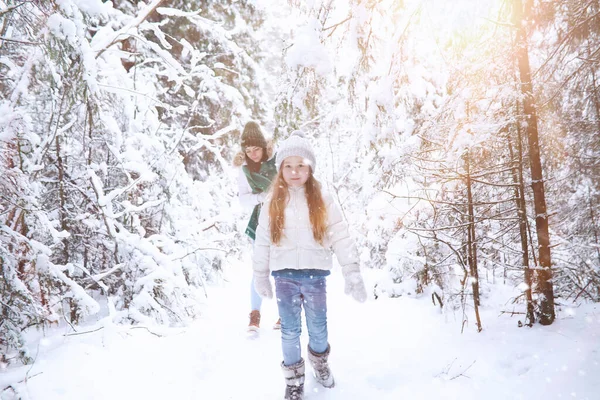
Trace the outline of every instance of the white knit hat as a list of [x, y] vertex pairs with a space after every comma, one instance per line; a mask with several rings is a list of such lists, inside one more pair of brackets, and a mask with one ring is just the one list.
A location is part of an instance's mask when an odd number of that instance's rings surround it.
[[313, 149], [309, 141], [305, 136], [304, 132], [295, 129], [286, 140], [282, 141], [277, 151], [276, 158], [276, 166], [278, 171], [285, 158], [293, 156], [298, 156], [303, 158], [312, 169], [313, 173], [314, 173], [316, 166], [316, 160]]

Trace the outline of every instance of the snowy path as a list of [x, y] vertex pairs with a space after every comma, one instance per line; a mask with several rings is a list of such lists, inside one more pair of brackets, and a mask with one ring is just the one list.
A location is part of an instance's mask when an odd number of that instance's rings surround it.
[[[516, 328], [516, 318], [497, 317], [500, 305], [490, 305], [496, 310], [482, 313], [486, 330], [478, 335], [472, 325], [460, 335], [460, 316], [443, 316], [429, 301], [409, 298], [369, 300], [366, 304], [358, 304], [345, 295], [339, 271], [335, 271], [328, 280], [330, 342], [332, 346], [331, 363], [337, 386], [329, 391], [317, 386], [311, 376], [307, 376], [306, 400], [390, 399], [498, 399], [600, 399], [600, 306], [589, 305], [559, 313], [559, 319], [552, 327]], [[213, 400], [281, 399], [284, 387], [279, 366], [281, 356], [279, 332], [269, 329], [277, 317], [274, 300], [263, 304], [263, 326], [259, 338], [249, 339], [245, 332], [248, 301], [249, 268], [239, 265], [231, 268], [222, 287], [210, 289], [204, 314], [194, 325], [183, 329], [164, 329], [160, 338], [145, 330], [117, 327], [83, 335], [64, 337], [58, 332], [42, 340], [34, 366], [11, 369], [0, 373], [0, 389], [12, 383], [20, 396], [7, 389], [1, 393], [0, 400], [19, 398], [32, 400], [85, 399], [209, 399]], [[27, 372], [30, 379], [26, 382], [20, 382]]]

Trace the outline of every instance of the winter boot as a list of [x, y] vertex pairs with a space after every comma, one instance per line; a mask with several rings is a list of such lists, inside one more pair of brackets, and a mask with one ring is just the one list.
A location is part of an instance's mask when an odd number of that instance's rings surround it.
[[326, 351], [322, 353], [315, 353], [308, 345], [308, 358], [312, 366], [314, 371], [314, 375], [318, 383], [319, 383], [326, 388], [333, 388], [335, 385], [334, 379], [328, 364], [328, 358], [330, 351], [330, 345], [328, 344]]
[[260, 320], [261, 318], [260, 311], [256, 310], [252, 310], [249, 316], [250, 320], [248, 327], [248, 331], [250, 332], [254, 332], [258, 330], [260, 325]]
[[285, 380], [286, 381], [285, 400], [303, 400], [304, 396], [305, 363], [302, 358], [298, 363], [288, 366], [282, 364], [282, 368]]

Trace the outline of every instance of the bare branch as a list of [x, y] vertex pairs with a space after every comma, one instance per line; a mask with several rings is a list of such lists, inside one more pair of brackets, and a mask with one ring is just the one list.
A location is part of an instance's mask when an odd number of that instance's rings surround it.
[[22, 44], [33, 45], [41, 45], [41, 43], [25, 41], [15, 39], [11, 39], [3, 37], [0, 36], [0, 40], [10, 42]]
[[63, 336], [67, 337], [68, 336], [76, 336], [85, 334], [92, 333], [96, 332], [104, 328], [104, 326], [102, 326], [98, 328], [90, 331], [79, 332], [71, 333], [64, 334]]

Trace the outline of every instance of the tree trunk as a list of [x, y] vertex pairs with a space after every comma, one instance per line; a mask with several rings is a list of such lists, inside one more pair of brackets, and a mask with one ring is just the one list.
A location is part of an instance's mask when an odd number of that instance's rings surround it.
[[529, 0], [526, 4], [527, 10], [523, 10], [522, 0], [514, 0], [514, 17], [517, 28], [516, 38], [517, 42], [517, 56], [524, 110], [526, 122], [526, 130], [528, 141], [534, 205], [539, 257], [539, 266], [537, 270], [537, 290], [540, 295], [540, 310], [539, 320], [542, 325], [551, 325], [555, 318], [553, 285], [552, 281], [551, 256], [549, 238], [548, 217], [546, 207], [542, 167], [540, 155], [537, 118], [531, 76], [526, 31], [529, 12], [532, 6]]
[[[592, 83], [593, 95], [597, 127], [599, 133], [600, 131], [600, 98], [598, 93], [598, 89], [596, 79], [596, 72], [594, 67], [592, 63], [590, 63], [590, 75], [592, 79]], [[596, 224], [596, 220], [593, 209], [593, 199], [591, 190], [588, 186], [588, 199], [590, 210], [590, 219], [592, 230], [594, 234], [595, 243], [597, 252], [598, 261], [600, 262], [600, 250], [598, 230]], [[588, 37], [587, 48], [588, 57], [591, 58], [591, 51], [590, 46], [589, 39]], [[595, 180], [593, 176], [592, 179]]]
[[471, 279], [475, 315], [477, 324], [478, 332], [482, 332], [482, 326], [479, 313], [480, 300], [479, 289], [479, 282], [477, 260], [477, 251], [475, 229], [475, 222], [472, 189], [471, 173], [470, 168], [470, 155], [468, 149], [465, 158], [466, 176], [469, 224], [468, 231], [468, 252], [467, 257]]
[[[67, 216], [67, 203], [64, 183], [65, 179], [64, 168], [61, 147], [61, 135], [57, 134], [55, 138], [57, 168], [58, 172], [59, 216], [61, 224], [61, 229], [64, 231], [68, 231]], [[62, 240], [63, 245], [62, 254], [60, 261], [61, 264], [67, 264], [69, 261], [68, 239], [64, 238]]]
[[595, 224], [596, 217], [594, 211], [594, 207], [592, 199], [591, 189], [588, 186], [588, 199], [590, 215], [590, 220], [594, 236], [594, 240], [597, 252], [597, 257], [600, 264], [600, 244], [598, 231], [596, 227], [596, 222]]
[[[515, 199], [518, 212], [519, 228], [522, 257], [522, 263], [524, 271], [524, 282], [527, 287], [525, 293], [527, 305], [526, 310], [526, 320], [525, 325], [532, 326], [535, 321], [533, 297], [532, 294], [532, 271], [529, 264], [528, 242], [527, 215], [525, 197], [525, 188], [523, 174], [523, 155], [521, 130], [519, 124], [516, 124], [517, 134], [517, 142], [516, 167], [511, 168], [514, 182], [517, 186], [515, 188]], [[515, 160], [515, 156], [513, 146], [509, 135], [508, 139], [509, 151], [511, 156], [511, 160]]]

